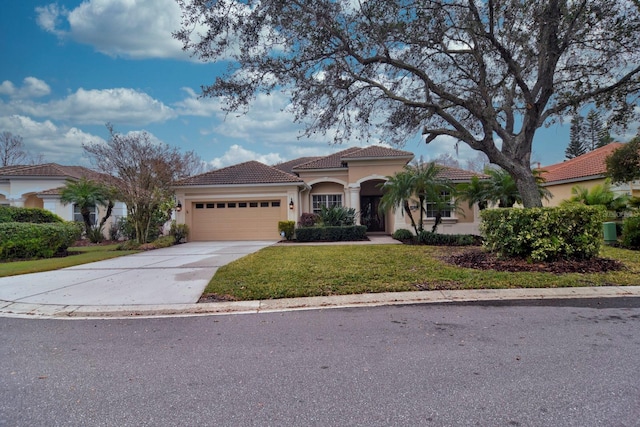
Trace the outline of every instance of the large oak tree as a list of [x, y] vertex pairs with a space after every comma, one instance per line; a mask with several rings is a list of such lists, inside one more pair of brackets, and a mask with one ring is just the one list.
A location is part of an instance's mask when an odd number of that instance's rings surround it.
[[639, 83], [640, 63], [640, 14], [636, 0], [446, 0], [177, 0], [183, 11], [183, 24], [174, 36], [183, 43], [184, 48], [205, 61], [228, 60], [229, 71], [202, 90], [205, 96], [223, 97], [231, 111], [247, 107], [258, 92], [289, 90], [297, 119], [305, 121], [307, 134], [333, 129], [336, 143], [353, 136], [354, 131], [383, 130], [383, 138], [399, 144], [422, 131], [428, 143], [441, 136], [449, 136], [485, 153], [491, 161], [512, 174], [526, 207], [541, 206], [541, 198], [530, 166], [533, 138], [538, 129], [589, 102], [612, 113], [607, 121], [630, 119]]

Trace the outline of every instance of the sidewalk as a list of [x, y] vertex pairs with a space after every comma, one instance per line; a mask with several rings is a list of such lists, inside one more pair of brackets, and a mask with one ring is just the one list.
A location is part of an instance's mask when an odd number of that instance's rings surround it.
[[222, 302], [195, 304], [121, 305], [65, 305], [17, 303], [6, 301], [0, 301], [0, 317], [76, 319], [99, 318], [137, 318], [207, 315], [250, 314], [288, 311], [392, 305], [423, 304], [484, 301], [537, 300], [592, 298], [640, 297], [640, 286], [613, 286], [609, 287], [501, 289], [438, 291], [423, 291], [298, 298], [252, 301]]

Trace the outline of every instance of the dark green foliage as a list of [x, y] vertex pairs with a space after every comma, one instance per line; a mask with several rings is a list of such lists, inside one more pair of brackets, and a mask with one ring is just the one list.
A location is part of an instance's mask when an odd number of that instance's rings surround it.
[[129, 217], [120, 217], [117, 222], [117, 225], [120, 233], [125, 239], [130, 240], [135, 240], [136, 236], [135, 226], [132, 221], [130, 221]]
[[38, 208], [24, 208], [5, 206], [0, 206], [0, 223], [14, 222], [29, 223], [61, 223], [65, 221], [61, 217], [46, 210]]
[[397, 240], [402, 241], [408, 241], [413, 240], [414, 236], [414, 235], [410, 230], [404, 229], [398, 229], [393, 233], [392, 237]]
[[637, 136], [631, 141], [613, 152], [606, 160], [607, 174], [611, 179], [613, 183], [630, 182], [640, 178], [640, 136]]
[[35, 224], [29, 223], [11, 222], [13, 223], [0, 223], [0, 259], [21, 259], [51, 257], [58, 253], [63, 252], [76, 241], [80, 238], [82, 229], [80, 224], [70, 222], [62, 223]]
[[584, 140], [583, 133], [583, 125], [584, 119], [580, 115], [576, 115], [571, 119], [570, 136], [570, 141], [568, 146], [565, 151], [565, 155], [567, 159], [571, 159], [577, 157], [586, 153], [587, 151]]
[[490, 209], [481, 212], [481, 227], [486, 247], [500, 256], [526, 258], [536, 261], [549, 261], [559, 259], [589, 259], [598, 255], [602, 244], [602, 223], [606, 215], [605, 209], [601, 206], [570, 205], [565, 207], [552, 208], [510, 209]]
[[176, 244], [184, 242], [188, 238], [189, 232], [189, 227], [185, 224], [177, 224], [175, 220], [172, 220], [170, 228], [169, 235], [173, 237], [174, 241]]
[[103, 226], [97, 225], [90, 227], [89, 229], [86, 233], [86, 236], [88, 240], [92, 243], [99, 243], [104, 241], [105, 237], [103, 231]]
[[320, 220], [320, 216], [314, 213], [302, 213], [300, 217], [299, 226], [302, 227], [311, 227], [316, 225]]
[[295, 230], [295, 221], [279, 221], [278, 224], [278, 230], [281, 234], [282, 233], [284, 232], [284, 236], [286, 240], [292, 240]]
[[332, 226], [330, 227], [302, 227], [296, 229], [296, 237], [299, 242], [324, 241], [353, 241], [366, 240], [366, 226]]
[[326, 227], [339, 226], [350, 226], [355, 224], [356, 213], [355, 209], [341, 206], [335, 206], [335, 205], [328, 208], [326, 206], [322, 206], [319, 216], [321, 224]]
[[109, 239], [113, 241], [117, 241], [121, 236], [120, 228], [119, 227], [117, 222], [112, 222], [110, 225], [108, 232], [109, 234]]
[[131, 250], [135, 250], [139, 249], [141, 245], [138, 241], [134, 239], [130, 239], [123, 242], [117, 246], [117, 250], [122, 250], [126, 251]]
[[442, 234], [434, 233], [423, 230], [416, 238], [417, 242], [424, 245], [441, 246], [468, 246], [480, 244], [481, 238], [478, 236], [463, 234]]
[[640, 249], [640, 214], [626, 218], [623, 222], [622, 239], [622, 246], [631, 249]]
[[164, 248], [172, 246], [179, 242], [175, 241], [175, 237], [171, 235], [166, 235], [168, 236], [163, 236], [159, 237], [149, 244], [151, 245], [156, 249]]

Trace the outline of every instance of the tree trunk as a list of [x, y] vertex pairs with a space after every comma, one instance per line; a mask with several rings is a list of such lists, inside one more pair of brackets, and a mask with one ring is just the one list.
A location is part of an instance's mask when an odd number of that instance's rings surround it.
[[523, 174], [514, 178], [525, 208], [542, 207], [542, 198], [534, 175], [529, 170], [529, 174]]

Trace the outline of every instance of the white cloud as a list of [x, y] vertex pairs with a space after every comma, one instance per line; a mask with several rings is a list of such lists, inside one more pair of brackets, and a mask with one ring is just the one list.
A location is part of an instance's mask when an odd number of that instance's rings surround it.
[[80, 160], [83, 154], [82, 143], [105, 142], [102, 138], [83, 131], [75, 127], [58, 126], [48, 120], [41, 122], [36, 121], [28, 117], [17, 115], [0, 117], [0, 128], [15, 135], [21, 135], [26, 151], [35, 156], [41, 155], [45, 161], [66, 164], [88, 164], [88, 160]]
[[268, 165], [271, 165], [282, 162], [285, 160], [277, 153], [260, 154], [246, 149], [239, 145], [234, 144], [220, 157], [214, 159], [208, 162], [209, 165], [215, 168], [220, 168], [252, 160], [255, 160]]
[[[141, 125], [156, 122], [162, 122], [178, 116], [170, 107], [142, 92], [127, 88], [120, 88], [96, 90], [86, 90], [81, 88], [64, 98], [42, 103], [17, 99], [5, 104], [0, 104], [0, 113], [25, 115], [72, 122], [78, 124], [103, 124], [107, 122]], [[27, 78], [23, 87], [14, 91], [13, 98], [31, 97], [40, 96], [49, 93], [49, 87], [42, 81], [32, 78]], [[13, 84], [5, 81], [0, 87], [6, 91], [10, 91]]]
[[[169, 58], [188, 59], [189, 55], [182, 51], [182, 44], [170, 34], [180, 28], [181, 11], [175, 0], [89, 0], [83, 2], [73, 10], [68, 11], [59, 7], [55, 4], [37, 8], [37, 21], [41, 28], [62, 38], [93, 46], [96, 50], [110, 56], [120, 56], [138, 59], [145, 58]], [[63, 29], [61, 23], [64, 17], [69, 29]]]
[[51, 90], [47, 83], [34, 77], [26, 77], [23, 81], [23, 85], [19, 88], [9, 81], [3, 81], [0, 87], [0, 94], [8, 95], [12, 98], [32, 98], [41, 97], [50, 94]]

